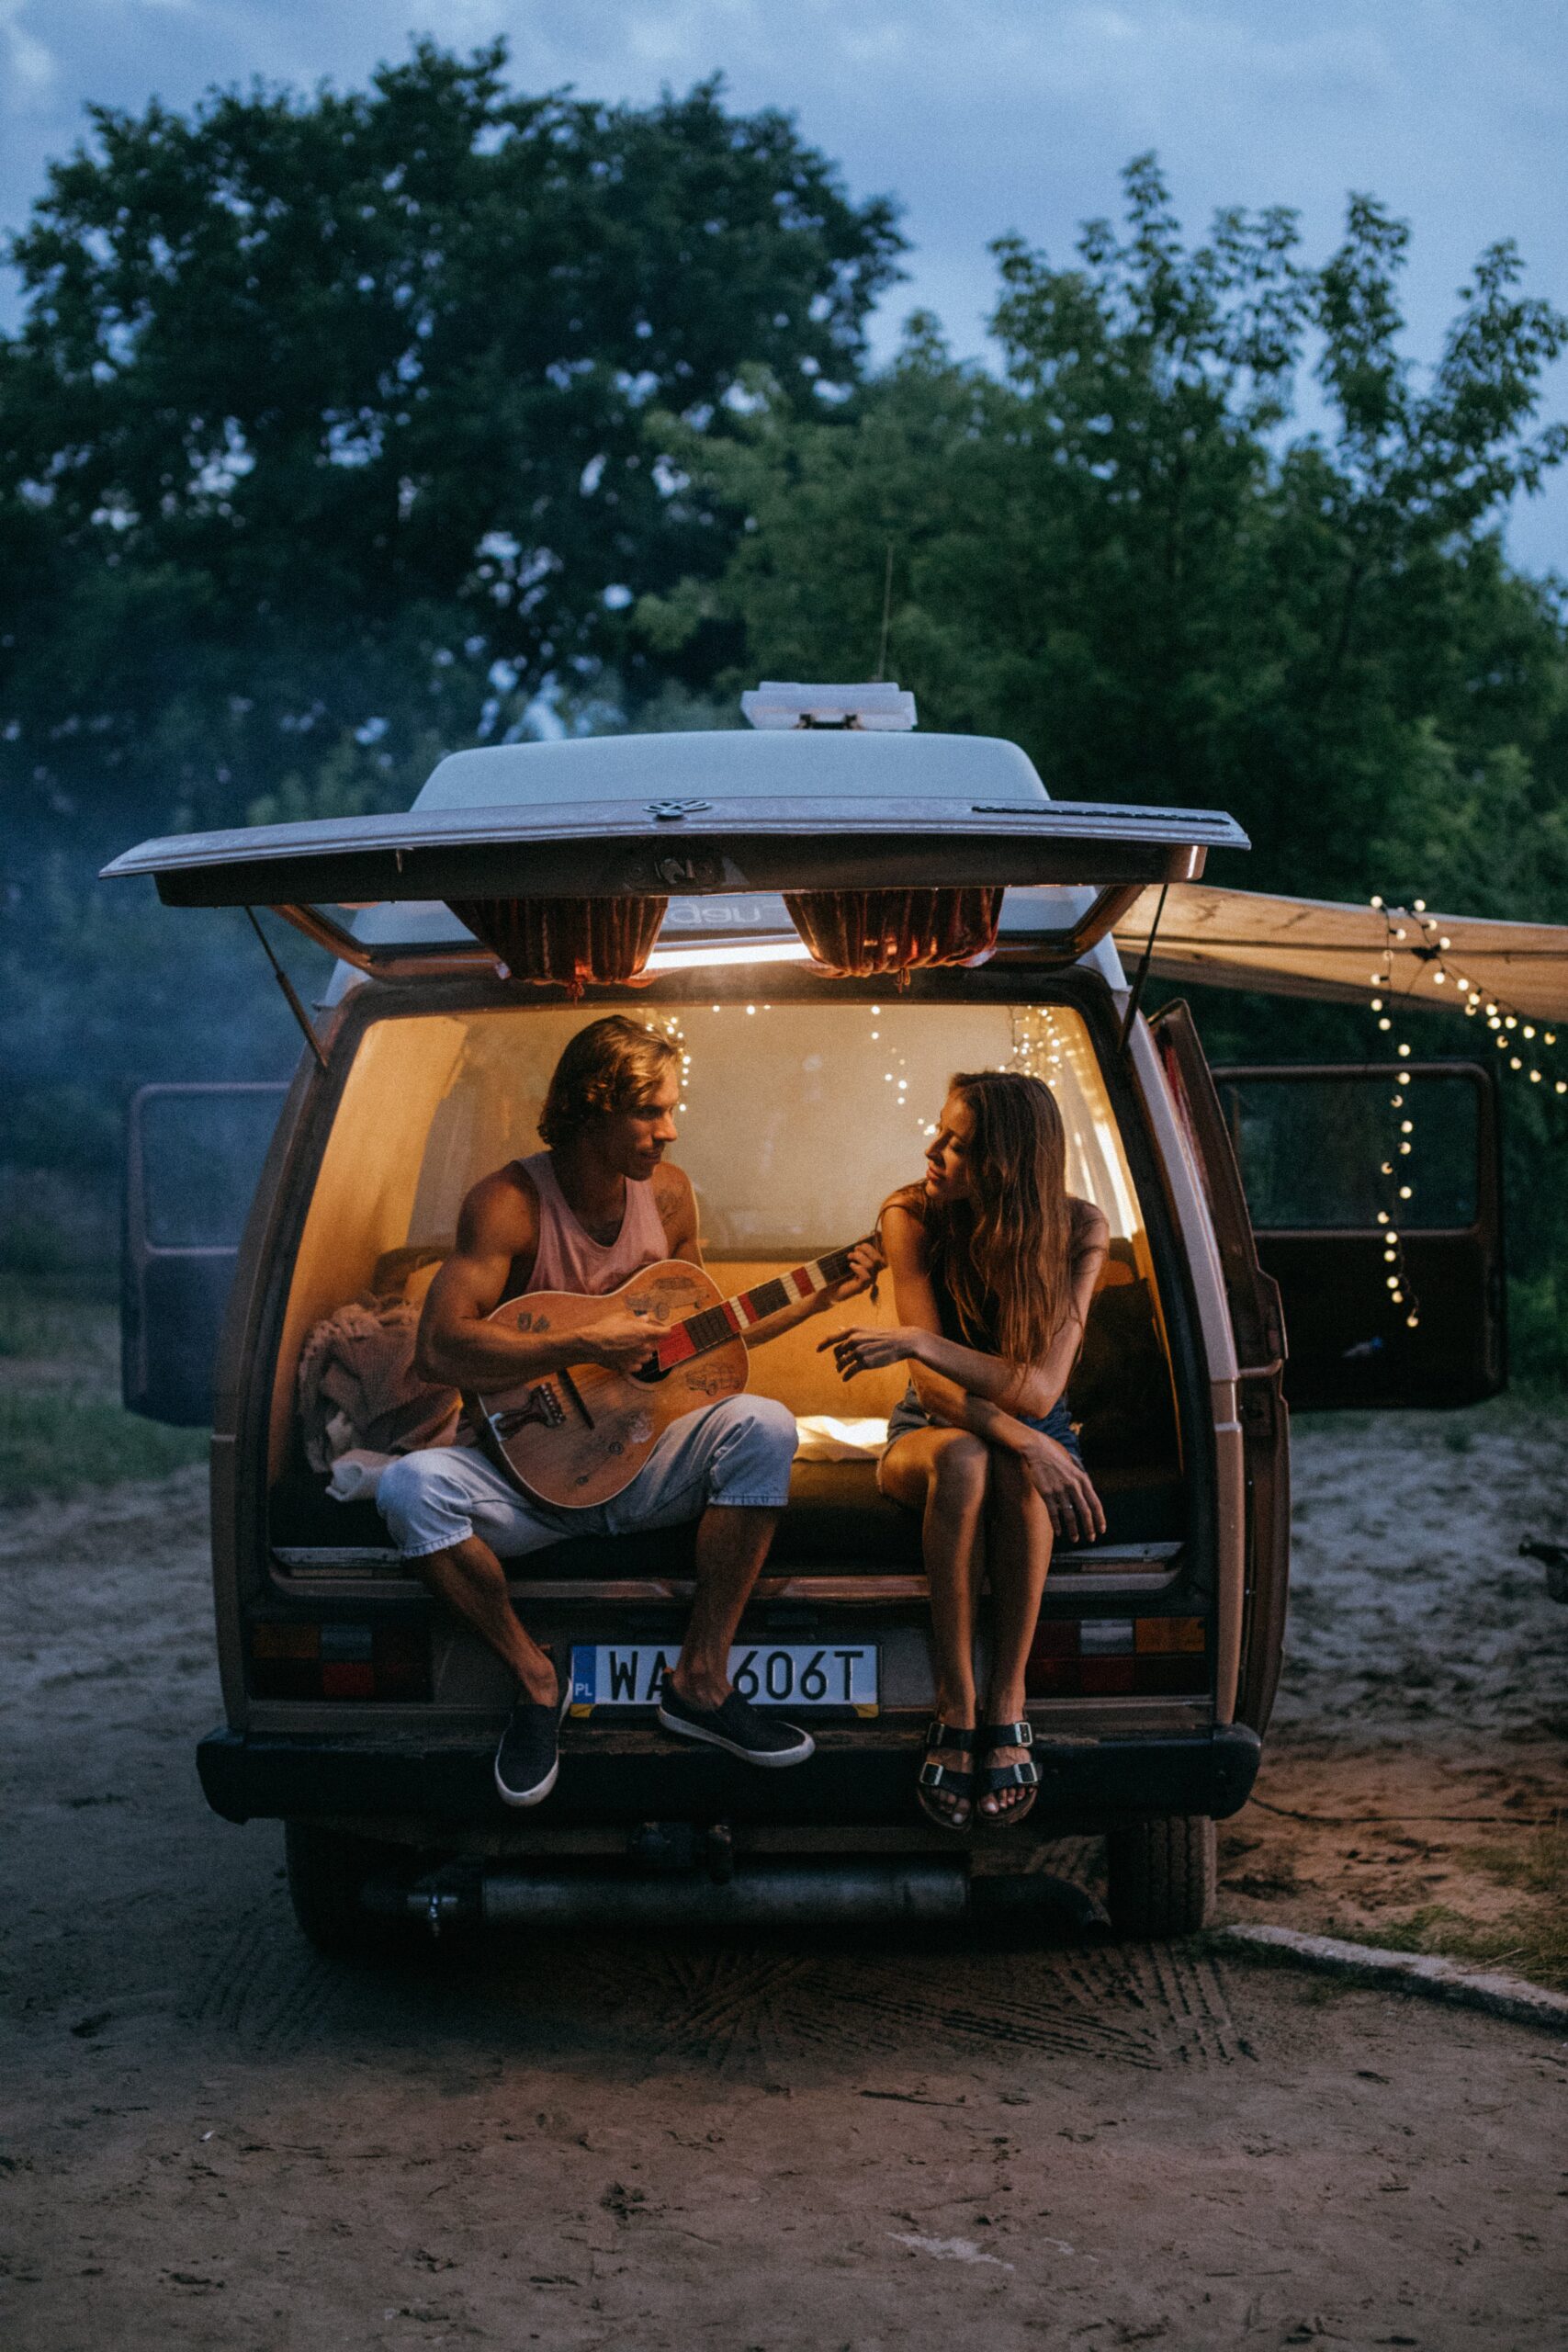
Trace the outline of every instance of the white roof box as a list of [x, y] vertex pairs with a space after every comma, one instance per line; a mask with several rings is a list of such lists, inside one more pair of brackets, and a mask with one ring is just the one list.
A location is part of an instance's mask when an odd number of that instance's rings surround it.
[[753, 728], [765, 730], [826, 729], [863, 731], [908, 732], [916, 726], [915, 697], [894, 683], [828, 684], [764, 681], [759, 687], [741, 695], [741, 711]]

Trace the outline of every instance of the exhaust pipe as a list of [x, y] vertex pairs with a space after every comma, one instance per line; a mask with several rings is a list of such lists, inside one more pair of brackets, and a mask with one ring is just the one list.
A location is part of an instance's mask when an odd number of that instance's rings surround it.
[[1051, 1914], [1068, 1930], [1090, 1936], [1109, 1932], [1111, 1922], [1094, 1894], [1065, 1879], [1043, 1873], [971, 1881], [964, 1859], [909, 1858], [889, 1861], [847, 1860], [828, 1864], [758, 1864], [718, 1876], [691, 1867], [645, 1874], [584, 1871], [530, 1871], [466, 1863], [449, 1864], [417, 1883], [374, 1878], [361, 1889], [361, 1902], [373, 1915], [419, 1923], [436, 1939], [447, 1928], [491, 1925], [533, 1928], [691, 1928], [958, 1923], [979, 1914], [1001, 1925], [1035, 1928]]
[[953, 1921], [964, 1917], [968, 1903], [968, 1875], [963, 1862], [914, 1860], [818, 1866], [757, 1865], [719, 1882], [704, 1873], [672, 1873], [651, 1877], [487, 1871], [480, 1882], [480, 1916], [486, 1923], [554, 1927], [699, 1928]]

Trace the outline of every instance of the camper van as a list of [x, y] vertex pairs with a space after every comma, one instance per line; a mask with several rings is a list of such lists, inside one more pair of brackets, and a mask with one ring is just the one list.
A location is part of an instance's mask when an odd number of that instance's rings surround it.
[[[197, 1749], [207, 1800], [226, 1819], [281, 1818], [299, 1924], [327, 1951], [472, 1923], [957, 1916], [1068, 1833], [1106, 1836], [1109, 1912], [1122, 1931], [1159, 1937], [1201, 1927], [1213, 1896], [1215, 1828], [1252, 1790], [1280, 1667], [1289, 1527], [1284, 1320], [1269, 1250], [1303, 1301], [1318, 1403], [1408, 1396], [1433, 1365], [1454, 1402], [1500, 1385], [1493, 1114], [1476, 1074], [1405, 1065], [1401, 1082], [1445, 1089], [1454, 1198], [1442, 1232], [1405, 1238], [1453, 1308], [1436, 1341], [1388, 1306], [1383, 1231], [1357, 1191], [1387, 1072], [1211, 1071], [1183, 1004], [1144, 1017], [1136, 936], [1125, 968], [1114, 935], [1246, 837], [1213, 810], [1053, 801], [1023, 752], [1006, 741], [913, 732], [906, 696], [870, 690], [763, 690], [750, 731], [574, 740], [463, 751], [441, 762], [409, 813], [178, 836], [130, 851], [108, 873], [153, 876], [167, 905], [274, 910], [337, 959], [291, 1086], [149, 1088], [132, 1103], [127, 1217], [126, 1399], [153, 1418], [211, 1425], [213, 1576], [225, 1718]], [[571, 1671], [558, 1785], [535, 1811], [499, 1803], [491, 1761], [513, 1694], [499, 1661], [406, 1571], [371, 1500], [348, 1497], [303, 1408], [313, 1335], [348, 1306], [412, 1315], [453, 1240], [459, 1203], [479, 1176], [535, 1150], [546, 1082], [570, 1035], [611, 1009], [668, 1034], [682, 1056], [677, 1159], [696, 1190], [704, 1261], [728, 1296], [864, 1235], [884, 1198], [914, 1177], [954, 1069], [1019, 1069], [1049, 1083], [1066, 1127], [1069, 1189], [1104, 1212], [1111, 1243], [1067, 1396], [1107, 1525], [1100, 1540], [1056, 1549], [1027, 1672], [1039, 1804], [1017, 1835], [958, 1841], [921, 1817], [913, 1792], [933, 1693], [919, 1521], [878, 1492], [875, 1464], [905, 1367], [840, 1382], [814, 1320], [750, 1355], [749, 1383], [795, 1413], [802, 1435], [789, 1499], [731, 1665], [740, 1689], [811, 1729], [816, 1754], [796, 1770], [761, 1773], [661, 1731], [654, 1706], [692, 1592], [691, 1529], [570, 1541], [513, 1565], [517, 1608]], [[1260, 1242], [1250, 1225], [1236, 1146], [1282, 1211]], [[890, 1283], [838, 1319], [893, 1318]]]

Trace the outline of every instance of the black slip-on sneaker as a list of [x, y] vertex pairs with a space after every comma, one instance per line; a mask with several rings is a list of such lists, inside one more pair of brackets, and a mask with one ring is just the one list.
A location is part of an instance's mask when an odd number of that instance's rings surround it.
[[660, 1724], [674, 1734], [718, 1747], [751, 1764], [769, 1770], [802, 1764], [815, 1753], [815, 1742], [808, 1734], [754, 1707], [733, 1689], [717, 1709], [699, 1710], [682, 1700], [667, 1677], [663, 1682], [658, 1713]]
[[549, 1706], [520, 1694], [498, 1745], [494, 1764], [495, 1785], [503, 1804], [520, 1809], [538, 1804], [551, 1792], [558, 1774], [558, 1725], [570, 1701], [570, 1682], [562, 1676], [560, 1699]]

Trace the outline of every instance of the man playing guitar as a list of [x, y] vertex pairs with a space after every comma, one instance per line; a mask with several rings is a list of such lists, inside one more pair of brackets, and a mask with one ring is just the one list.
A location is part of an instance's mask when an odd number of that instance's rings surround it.
[[[797, 1431], [784, 1405], [742, 1392], [685, 1415], [667, 1429], [636, 1478], [605, 1504], [561, 1510], [524, 1494], [479, 1453], [462, 1444], [403, 1455], [382, 1474], [377, 1501], [404, 1557], [504, 1661], [521, 1688], [494, 1762], [499, 1794], [513, 1807], [541, 1803], [558, 1778], [558, 1726], [564, 1702], [552, 1657], [530, 1637], [512, 1608], [502, 1557], [525, 1555], [575, 1535], [634, 1532], [697, 1519], [694, 1601], [679, 1660], [665, 1682], [659, 1720], [670, 1730], [771, 1768], [805, 1762], [815, 1747], [809, 1735], [750, 1706], [728, 1683], [728, 1655], [787, 1495]], [[676, 1258], [701, 1266], [694, 1197], [687, 1176], [665, 1161], [680, 1093], [678, 1049], [665, 1038], [618, 1014], [581, 1030], [560, 1056], [538, 1125], [547, 1148], [481, 1179], [462, 1203], [456, 1247], [431, 1284], [418, 1333], [417, 1367], [432, 1382], [471, 1390], [508, 1388], [590, 1363], [626, 1374], [649, 1356], [649, 1324], [629, 1312], [608, 1315], [568, 1337], [506, 1328], [489, 1319], [501, 1302], [532, 1291], [609, 1295], [646, 1266]], [[867, 1245], [851, 1252], [852, 1275], [753, 1323], [744, 1335], [750, 1348], [866, 1289], [880, 1261]]]

